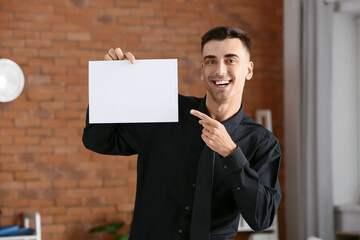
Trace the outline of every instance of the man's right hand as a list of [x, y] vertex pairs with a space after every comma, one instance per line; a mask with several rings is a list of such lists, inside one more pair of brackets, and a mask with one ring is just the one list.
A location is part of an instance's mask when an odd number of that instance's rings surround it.
[[129, 52], [123, 53], [123, 52], [120, 48], [116, 48], [115, 51], [112, 47], [105, 56], [105, 60], [123, 60], [127, 59], [128, 60], [133, 64], [135, 63], [135, 58], [133, 54]]

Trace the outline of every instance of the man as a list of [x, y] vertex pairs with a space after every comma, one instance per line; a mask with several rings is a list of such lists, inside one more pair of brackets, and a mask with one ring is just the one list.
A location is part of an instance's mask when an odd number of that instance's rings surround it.
[[[228, 26], [220, 26], [212, 29], [203, 35], [201, 44], [202, 58], [202, 81], [208, 91], [204, 99], [179, 95], [179, 123], [113, 124], [89, 124], [87, 119], [87, 124], [84, 130], [83, 141], [86, 147], [98, 153], [126, 155], [138, 154], [138, 163], [137, 188], [133, 221], [130, 234], [131, 240], [154, 239], [160, 240], [181, 239], [199, 240], [204, 239], [228, 239], [236, 235], [240, 213], [254, 230], [263, 230], [270, 226], [276, 213], [281, 197], [278, 175], [280, 163], [280, 150], [278, 141], [269, 131], [254, 122], [243, 113], [242, 98], [245, 81], [252, 79], [254, 63], [250, 61], [251, 49], [250, 40], [242, 30]], [[129, 53], [123, 54], [120, 48], [110, 49], [104, 58], [108, 60], [128, 59], [135, 64], [135, 57]]]

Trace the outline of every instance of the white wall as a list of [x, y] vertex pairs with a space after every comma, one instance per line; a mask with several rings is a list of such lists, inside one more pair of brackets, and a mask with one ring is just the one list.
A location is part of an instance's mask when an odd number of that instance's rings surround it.
[[349, 14], [339, 13], [335, 13], [333, 21], [333, 60], [332, 73], [333, 77], [332, 82], [332, 133], [333, 195], [334, 205], [338, 205], [351, 203], [355, 203], [355, 194], [357, 190], [358, 172], [358, 149], [360, 145], [358, 138], [359, 121], [358, 116], [358, 97], [359, 93], [357, 72], [360, 67], [358, 60], [358, 28], [353, 16]]

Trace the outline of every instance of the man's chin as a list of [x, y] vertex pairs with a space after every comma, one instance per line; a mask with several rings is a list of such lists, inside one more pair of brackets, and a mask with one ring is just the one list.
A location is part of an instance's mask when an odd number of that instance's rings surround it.
[[218, 104], [223, 104], [240, 101], [241, 103], [242, 95], [241, 93], [234, 94], [234, 93], [232, 94], [227, 91], [228, 92], [219, 92], [207, 91], [207, 98], [209, 98], [209, 101], [212, 101]]
[[215, 94], [211, 93], [210, 94], [211, 96], [209, 100], [213, 101], [217, 103], [226, 103], [230, 102], [231, 98], [229, 98], [228, 94], [222, 93]]

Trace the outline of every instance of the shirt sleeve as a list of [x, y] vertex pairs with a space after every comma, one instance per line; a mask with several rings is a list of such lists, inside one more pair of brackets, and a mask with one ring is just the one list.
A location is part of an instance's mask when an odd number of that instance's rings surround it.
[[235, 200], [242, 215], [251, 228], [257, 231], [260, 231], [270, 227], [275, 216], [281, 199], [281, 191], [278, 179], [278, 175], [280, 164], [281, 154], [278, 142], [272, 145], [266, 144], [258, 146], [256, 153], [251, 157], [250, 161], [245, 157], [242, 151], [239, 147], [231, 154], [223, 159], [223, 166], [226, 172], [230, 187], [233, 193]]
[[110, 155], [132, 155], [137, 153], [137, 149], [134, 132], [129, 124], [89, 124], [89, 109], [87, 109], [86, 122], [86, 126], [84, 129], [82, 138], [84, 146], [88, 149], [98, 153]]

